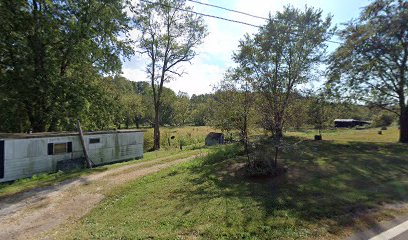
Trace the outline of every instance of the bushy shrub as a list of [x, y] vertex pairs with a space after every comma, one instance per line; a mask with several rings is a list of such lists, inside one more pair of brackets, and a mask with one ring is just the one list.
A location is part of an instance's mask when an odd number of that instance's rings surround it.
[[260, 160], [256, 159], [258, 160], [253, 160], [247, 164], [245, 170], [246, 170], [246, 174], [251, 177], [266, 176], [272, 176], [276, 172], [276, 168], [272, 165], [270, 161]]
[[385, 127], [389, 126], [393, 123], [394, 119], [395, 118], [391, 115], [386, 113], [382, 113], [382, 114], [376, 116], [373, 121], [373, 126], [378, 127]]
[[206, 158], [206, 163], [214, 163], [223, 160], [235, 157], [243, 154], [243, 149], [241, 145], [239, 144], [231, 144], [229, 145], [224, 145], [216, 148], [216, 150], [212, 152], [210, 152]]

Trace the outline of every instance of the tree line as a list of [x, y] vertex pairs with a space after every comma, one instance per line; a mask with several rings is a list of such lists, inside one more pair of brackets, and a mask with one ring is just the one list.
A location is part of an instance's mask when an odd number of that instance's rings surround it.
[[[275, 139], [282, 138], [284, 130], [290, 127], [299, 128], [307, 124], [320, 128], [328, 126], [335, 117], [372, 119], [372, 109], [383, 109], [376, 117], [380, 122], [397, 116], [400, 129], [400, 142], [408, 142], [408, 111], [406, 95], [408, 90], [408, 3], [400, 0], [375, 0], [363, 10], [359, 18], [345, 24], [345, 28], [338, 30], [332, 26], [332, 16], [324, 16], [320, 9], [306, 7], [302, 10], [289, 6], [269, 17], [265, 24], [254, 35], [244, 35], [232, 57], [236, 65], [227, 71], [224, 79], [213, 94], [188, 96], [184, 93], [176, 93], [165, 87], [166, 83], [186, 74], [183, 67], [197, 55], [197, 47], [204, 41], [208, 32], [204, 19], [193, 13], [185, 0], [140, 1], [134, 4], [123, 0], [57, 1], [35, 0], [3, 0], [0, 5], [0, 131], [13, 132], [74, 130], [76, 120], [80, 119], [86, 129], [94, 130], [114, 128], [149, 126], [154, 128], [155, 149], [160, 149], [160, 125], [213, 125], [226, 130], [239, 129], [245, 142], [248, 130], [253, 124], [270, 132]], [[120, 76], [122, 61], [137, 53], [146, 56], [145, 69], [149, 82], [131, 82]], [[302, 92], [299, 87], [322, 77], [328, 78], [321, 91]], [[327, 53], [327, 43], [335, 34], [342, 40], [334, 53]], [[137, 30], [137, 38], [132, 38], [131, 30]], [[320, 64], [326, 64], [327, 70], [322, 72]]]

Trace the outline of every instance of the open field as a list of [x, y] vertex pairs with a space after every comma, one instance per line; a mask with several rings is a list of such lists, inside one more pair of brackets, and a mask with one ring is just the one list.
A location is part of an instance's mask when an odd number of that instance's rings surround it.
[[[205, 138], [209, 132], [216, 131], [214, 128], [206, 126], [189, 126], [187, 127], [163, 127], [160, 129], [161, 133], [161, 147], [168, 149], [175, 148], [179, 148], [180, 143], [184, 146], [195, 147], [203, 145]], [[153, 129], [149, 128], [145, 134], [144, 143], [144, 147], [145, 151], [150, 150], [153, 146]], [[170, 139], [173, 135], [174, 139]]]
[[207, 157], [195, 160], [145, 177], [113, 191], [109, 195], [102, 203], [81, 220], [63, 230], [51, 233], [56, 237], [63, 239], [143, 239], [147, 238], [182, 239], [202, 238], [207, 239], [269, 239], [273, 238], [288, 239], [339, 239], [349, 235], [353, 232], [366, 228], [380, 220], [392, 218], [397, 215], [408, 214], [408, 149], [406, 145], [388, 142], [396, 136], [386, 138], [383, 142], [377, 142], [376, 129], [370, 130], [347, 130], [324, 134], [324, 139], [331, 140], [318, 142], [291, 137], [288, 141], [303, 141], [297, 150], [283, 154], [280, 161], [289, 168], [286, 176], [273, 179], [251, 179], [244, 176], [241, 169], [246, 159], [239, 156], [240, 149], [233, 145], [219, 148], [216, 152]]
[[[359, 130], [353, 129], [342, 129], [324, 130], [322, 134], [324, 140], [334, 140], [342, 142], [356, 141], [367, 142], [385, 142], [394, 143], [398, 141], [399, 131], [396, 127], [391, 127], [387, 130], [383, 130], [381, 136], [378, 132], [381, 128], [371, 128]], [[291, 136], [302, 137], [313, 139], [314, 135], [317, 134], [317, 130], [304, 130], [306, 131], [301, 131], [287, 132], [287, 135]]]
[[[241, 156], [242, 150], [237, 144], [211, 148], [201, 148], [205, 135], [214, 129], [203, 127], [185, 127], [181, 128], [164, 128], [162, 134], [172, 135], [179, 139], [188, 139], [183, 151], [179, 150], [176, 141], [161, 151], [147, 152], [142, 160], [136, 160], [70, 173], [43, 174], [9, 184], [0, 184], [0, 199], [9, 199], [20, 194], [26, 195], [48, 186], [56, 189], [59, 184], [100, 175], [109, 174], [118, 181], [129, 179], [116, 187], [101, 188], [101, 184], [85, 184], [86, 191], [99, 194], [102, 188], [104, 197], [97, 198], [95, 204], [88, 204], [84, 214], [61, 217], [58, 225], [51, 224], [45, 234], [56, 239], [112, 239], [178, 238], [229, 239], [233, 238], [254, 239], [276, 238], [293, 239], [340, 239], [354, 232], [368, 228], [378, 221], [408, 214], [408, 151], [407, 145], [395, 143], [398, 135], [397, 128], [391, 128], [378, 135], [378, 129], [363, 130], [345, 129], [322, 132], [324, 141], [312, 141], [315, 130], [288, 132], [287, 142], [300, 142], [297, 148], [286, 152], [281, 156], [280, 163], [288, 167], [288, 175], [274, 179], [245, 177], [242, 167], [247, 159]], [[143, 164], [143, 170], [209, 152], [209, 156], [200, 158], [133, 180], [130, 176], [137, 165]], [[19, 236], [35, 236], [23, 231]], [[100, 178], [109, 186], [111, 180]], [[69, 204], [61, 200], [58, 204]], [[40, 207], [35, 210], [40, 211], [44, 207]], [[44, 204], [51, 207], [55, 205]]]

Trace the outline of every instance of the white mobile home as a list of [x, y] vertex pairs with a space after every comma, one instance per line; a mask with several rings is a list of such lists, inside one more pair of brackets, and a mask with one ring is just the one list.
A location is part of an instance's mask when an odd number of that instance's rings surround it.
[[[63, 133], [44, 133], [22, 134], [0, 134], [0, 182], [12, 181], [21, 178], [30, 177], [35, 174], [45, 172], [53, 172], [57, 171], [57, 163], [63, 161], [68, 161], [78, 159], [84, 156], [79, 134], [71, 132]], [[143, 157], [143, 142], [144, 132], [136, 130], [117, 130], [119, 131], [84, 132], [84, 138], [85, 146], [87, 150], [89, 159], [96, 165], [101, 165], [109, 163], [141, 158]]]

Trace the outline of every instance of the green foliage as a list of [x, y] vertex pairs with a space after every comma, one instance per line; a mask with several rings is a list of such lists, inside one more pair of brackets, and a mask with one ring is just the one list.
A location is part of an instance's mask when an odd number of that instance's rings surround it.
[[[89, 1], [51, 1], [37, 0], [31, 1], [15, 0], [8, 0], [0, 2], [0, 49], [0, 87], [0, 109], [11, 108], [8, 112], [13, 114], [2, 115], [0, 130], [5, 131], [26, 131], [28, 127], [36, 131], [56, 130], [70, 128], [67, 118], [76, 118], [88, 111], [93, 113], [94, 109], [87, 109], [92, 105], [93, 95], [98, 95], [98, 90], [94, 88], [98, 84], [101, 74], [106, 74], [119, 72], [121, 67], [120, 55], [127, 55], [132, 52], [126, 38], [118, 36], [125, 34], [129, 28], [129, 20], [126, 14], [124, 0], [106, 1], [95, 0]], [[100, 122], [94, 125], [101, 126]]]
[[252, 91], [248, 77], [245, 72], [237, 68], [235, 69], [230, 69], [226, 74], [217, 91], [214, 95], [214, 100], [211, 105], [211, 109], [213, 109], [212, 120], [212, 125], [224, 131], [229, 132], [233, 130], [238, 130], [240, 133], [240, 138], [242, 142], [247, 142], [249, 131], [255, 126], [256, 118], [255, 108], [254, 104], [255, 100], [255, 95]]
[[190, 62], [196, 55], [196, 47], [200, 45], [207, 34], [207, 30], [202, 17], [190, 12], [193, 8], [186, 5], [186, 0], [164, 0], [157, 3], [141, 1], [135, 6], [131, 7], [132, 12], [135, 13], [134, 20], [136, 28], [140, 33], [137, 46], [149, 59], [146, 67], [146, 71], [150, 78], [153, 95], [154, 117], [154, 147], [156, 150], [160, 149], [160, 120], [163, 120], [163, 116], [172, 114], [166, 109], [161, 117], [160, 112], [163, 107], [163, 103], [170, 102], [162, 99], [163, 86], [165, 82], [172, 80], [177, 76], [181, 76], [184, 72], [180, 68], [181, 63]]
[[315, 129], [319, 129], [319, 134], [321, 134], [321, 130], [330, 126], [332, 122], [335, 118], [333, 118], [333, 112], [331, 111], [329, 103], [327, 98], [324, 92], [319, 92], [321, 93], [316, 94], [316, 96], [311, 96], [311, 99], [309, 100], [308, 111], [308, 119], [309, 123], [313, 125]]
[[249, 119], [245, 120], [245, 111], [244, 109], [245, 93], [239, 91], [232, 86], [231, 85], [229, 89], [224, 85], [222, 90], [220, 90], [215, 93], [214, 100], [211, 104], [211, 108], [214, 113], [211, 119], [211, 124], [215, 127], [228, 132], [235, 130], [245, 131], [248, 127], [247, 123]]
[[393, 112], [400, 116], [400, 142], [408, 142], [408, 108], [406, 99], [408, 90], [408, 71], [407, 67], [408, 63], [408, 5], [406, 1], [394, 0], [375, 0], [363, 10], [359, 18], [348, 23], [345, 29], [339, 32], [339, 37], [343, 40], [343, 44], [331, 55], [330, 59], [329, 74], [330, 78], [329, 83], [334, 93], [343, 96], [349, 96], [351, 100], [362, 102], [366, 102], [370, 104]]
[[331, 37], [331, 33], [330, 26], [332, 17], [322, 18], [322, 11], [306, 7], [304, 12], [289, 6], [269, 19], [265, 27], [260, 28], [259, 32], [252, 37], [246, 35], [239, 45], [239, 50], [234, 56], [234, 60], [249, 76], [255, 91], [260, 93], [260, 95], [263, 99], [258, 103], [259, 112], [262, 113], [262, 124], [264, 128], [271, 131], [274, 136], [278, 138], [282, 137], [282, 133], [287, 113], [288, 106], [291, 105], [293, 94], [297, 85], [308, 82], [313, 78], [319, 64], [323, 59], [326, 48], [325, 41]]
[[[209, 132], [216, 130], [209, 127], [202, 126], [198, 127], [186, 126], [188, 127], [163, 127], [161, 130], [161, 145], [163, 149], [178, 149], [182, 143], [183, 149], [190, 149], [199, 146], [201, 147], [204, 143], [205, 138]], [[154, 149], [154, 140], [153, 129], [148, 129], [144, 136], [144, 151], [150, 151]]]
[[179, 92], [177, 96], [177, 100], [174, 103], [174, 112], [173, 117], [175, 125], [179, 126], [183, 126], [184, 125], [190, 120], [191, 116], [190, 100], [189, 97], [187, 93]]
[[390, 114], [384, 113], [382, 113], [378, 115], [373, 119], [373, 126], [380, 127], [387, 127], [391, 125], [394, 121], [394, 116]]
[[297, 130], [302, 129], [307, 123], [308, 125], [308, 118], [310, 113], [308, 111], [308, 107], [310, 104], [309, 100], [305, 97], [297, 93], [294, 93], [291, 98], [291, 104], [287, 106], [286, 118], [285, 123], [286, 121], [286, 128], [292, 128]]
[[193, 94], [190, 100], [190, 105], [192, 110], [191, 115], [191, 119], [192, 123], [196, 126], [204, 126], [209, 124], [212, 117], [214, 113], [213, 114], [213, 109], [210, 107], [213, 101], [213, 95], [209, 94], [197, 95]]

